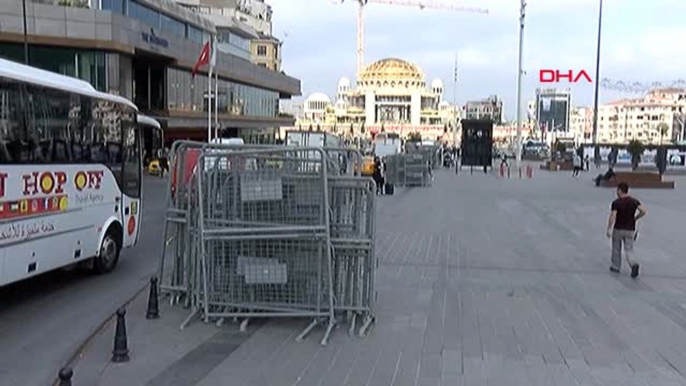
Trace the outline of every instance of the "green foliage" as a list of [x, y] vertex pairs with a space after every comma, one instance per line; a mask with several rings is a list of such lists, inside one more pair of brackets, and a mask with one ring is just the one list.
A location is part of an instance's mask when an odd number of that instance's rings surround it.
[[669, 132], [670, 127], [669, 126], [667, 123], [663, 122], [662, 122], [657, 125], [657, 129], [660, 135], [660, 143], [662, 143], [663, 139]]
[[562, 142], [556, 141], [555, 146], [555, 150], [563, 154], [566, 152], [567, 148], [566, 144]]
[[631, 140], [627, 146], [627, 150], [631, 156], [632, 171], [637, 169], [641, 159], [641, 157], [645, 149], [644, 145], [641, 141], [635, 140]]

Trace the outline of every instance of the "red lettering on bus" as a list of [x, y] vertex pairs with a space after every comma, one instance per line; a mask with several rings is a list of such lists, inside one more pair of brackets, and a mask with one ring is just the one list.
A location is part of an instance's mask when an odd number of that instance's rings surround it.
[[63, 185], [67, 182], [67, 178], [66, 173], [62, 172], [55, 172], [56, 186], [54, 192], [58, 194], [60, 194], [64, 192]]
[[87, 171], [89, 183], [88, 184], [89, 188], [96, 189], [100, 189], [103, 175], [105, 173], [102, 171]]
[[4, 197], [5, 193], [5, 188], [6, 182], [5, 182], [8, 176], [8, 174], [6, 173], [0, 173], [0, 197]]
[[30, 195], [34, 195], [40, 193], [47, 195], [55, 193], [59, 194], [64, 192], [64, 185], [67, 181], [67, 175], [63, 172], [51, 172], [47, 171], [41, 173], [37, 172], [33, 172], [30, 174], [26, 174], [22, 176], [23, 182], [23, 195], [27, 196]]
[[34, 173], [24, 175], [22, 176], [23, 182], [23, 195], [32, 195], [38, 193], [38, 178], [39, 172], [32, 172]]

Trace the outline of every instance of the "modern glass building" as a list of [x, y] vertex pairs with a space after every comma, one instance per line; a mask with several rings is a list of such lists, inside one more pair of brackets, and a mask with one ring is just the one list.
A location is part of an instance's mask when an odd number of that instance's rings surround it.
[[570, 90], [548, 89], [536, 89], [536, 117], [539, 127], [545, 132], [559, 132], [568, 133], [570, 130], [571, 94]]
[[[28, 63], [33, 66], [86, 80], [99, 90], [121, 95], [131, 99], [144, 114], [156, 117], [165, 129], [165, 138], [169, 141], [180, 138], [205, 139], [207, 131], [208, 87], [207, 67], [193, 77], [191, 71], [205, 43], [217, 32], [215, 25], [205, 17], [182, 7], [169, 0], [90, 0], [91, 8], [58, 5], [59, 0], [28, 0], [25, 15], [20, 0], [0, 0], [0, 57], [25, 63], [23, 19], [27, 20], [26, 42], [29, 48]], [[241, 136], [248, 142], [271, 142], [281, 126], [293, 126], [294, 118], [279, 116], [279, 99], [288, 99], [301, 93], [300, 81], [286, 75], [260, 67], [250, 62], [249, 57], [222, 50], [217, 55], [219, 125], [223, 136]], [[220, 41], [231, 38], [220, 33]]]

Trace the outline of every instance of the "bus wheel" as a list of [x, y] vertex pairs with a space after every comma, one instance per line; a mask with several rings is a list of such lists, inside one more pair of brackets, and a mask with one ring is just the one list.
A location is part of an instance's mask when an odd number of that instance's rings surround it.
[[93, 267], [95, 272], [99, 274], [108, 273], [114, 269], [119, 259], [121, 249], [120, 234], [115, 228], [110, 228], [104, 237], [100, 249], [99, 256], [95, 257]]

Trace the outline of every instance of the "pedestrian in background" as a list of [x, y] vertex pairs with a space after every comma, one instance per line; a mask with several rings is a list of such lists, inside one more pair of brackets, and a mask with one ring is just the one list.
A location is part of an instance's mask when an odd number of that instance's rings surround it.
[[612, 241], [612, 251], [610, 271], [619, 273], [621, 269], [621, 257], [622, 249], [624, 249], [624, 255], [631, 269], [631, 277], [636, 278], [639, 273], [639, 265], [635, 260], [633, 254], [633, 249], [636, 233], [636, 222], [647, 214], [647, 208], [640, 203], [637, 199], [629, 195], [629, 187], [627, 183], [621, 181], [617, 188], [617, 199], [612, 202], [611, 209], [606, 234]]
[[377, 191], [377, 195], [381, 195], [383, 191], [383, 186], [382, 169], [382, 165], [380, 160], [379, 157], [375, 157], [374, 161], [374, 165], [373, 178], [376, 184]]
[[578, 153], [575, 153], [573, 157], [573, 170], [572, 177], [578, 177], [580, 172], [582, 169], [582, 160]]

